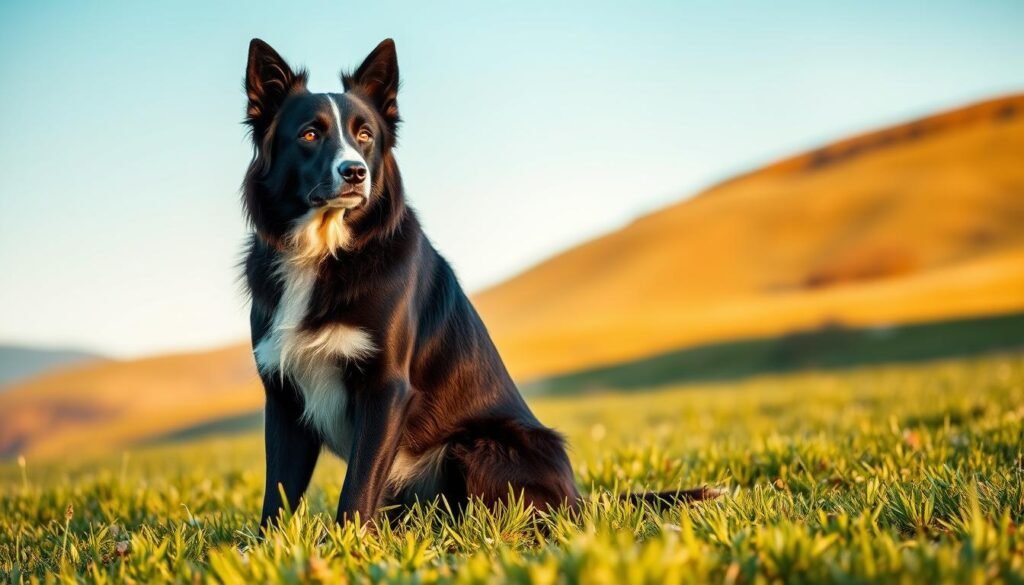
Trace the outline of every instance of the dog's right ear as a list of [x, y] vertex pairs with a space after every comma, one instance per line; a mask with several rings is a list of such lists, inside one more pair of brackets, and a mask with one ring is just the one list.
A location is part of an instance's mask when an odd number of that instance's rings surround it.
[[246, 122], [253, 128], [254, 138], [261, 138], [269, 127], [281, 106], [290, 93], [306, 86], [306, 71], [293, 72], [286, 62], [269, 44], [255, 37], [250, 43], [245, 83], [248, 102]]

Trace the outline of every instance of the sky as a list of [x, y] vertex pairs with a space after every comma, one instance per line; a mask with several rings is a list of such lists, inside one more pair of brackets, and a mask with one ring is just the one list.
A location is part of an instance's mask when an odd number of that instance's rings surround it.
[[246, 339], [248, 310], [237, 268], [246, 231], [238, 191], [251, 151], [241, 122], [245, 105], [242, 83], [248, 42], [254, 35], [270, 42], [292, 65], [310, 68], [312, 91], [339, 91], [338, 70], [353, 67], [383, 38], [395, 38], [403, 81], [398, 103], [405, 121], [397, 154], [410, 200], [435, 246], [452, 263], [468, 291], [480, 290], [562, 250], [746, 170], [850, 134], [997, 95], [1024, 91], [1024, 1], [972, 2], [501, 2], [94, 2], [0, 2], [0, 343], [83, 348], [118, 358], [206, 348]]

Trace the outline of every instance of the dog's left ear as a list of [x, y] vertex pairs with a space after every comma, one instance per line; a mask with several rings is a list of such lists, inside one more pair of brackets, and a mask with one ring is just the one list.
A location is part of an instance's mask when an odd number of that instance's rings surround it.
[[342, 74], [342, 83], [346, 91], [352, 90], [360, 92], [368, 98], [389, 125], [391, 131], [394, 132], [400, 120], [397, 102], [397, 96], [399, 85], [399, 71], [394, 40], [385, 38], [367, 57], [353, 74]]

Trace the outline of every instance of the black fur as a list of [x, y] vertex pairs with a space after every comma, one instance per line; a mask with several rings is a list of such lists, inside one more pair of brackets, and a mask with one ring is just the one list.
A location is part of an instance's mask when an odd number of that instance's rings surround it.
[[[305, 72], [295, 72], [263, 41], [252, 40], [247, 71], [248, 123], [252, 130], [254, 157], [244, 183], [244, 204], [254, 230], [244, 269], [252, 298], [251, 327], [254, 348], [268, 333], [284, 287], [277, 269], [290, 253], [289, 233], [320, 197], [330, 197], [332, 153], [337, 142], [363, 127], [374, 139], [360, 146], [369, 174], [373, 193], [364, 205], [346, 212], [343, 219], [352, 236], [349, 246], [316, 259], [316, 281], [301, 328], [309, 332], [340, 323], [368, 331], [379, 351], [357, 364], [346, 364], [341, 375], [349, 397], [346, 420], [355, 433], [336, 517], [342, 522], [358, 513], [365, 522], [381, 507], [441, 495], [454, 505], [476, 496], [492, 506], [513, 491], [538, 509], [576, 504], [579, 497], [562, 437], [536, 420], [509, 375], [485, 327], [448, 265], [427, 240], [413, 211], [406, 206], [400, 173], [392, 153], [400, 120], [397, 99], [399, 76], [394, 44], [388, 39], [379, 45], [355, 72], [341, 76], [346, 93], [330, 95], [344, 114], [343, 137], [324, 120], [325, 95], [307, 92]], [[290, 377], [262, 373], [266, 394], [267, 485], [261, 523], [273, 521], [282, 505], [278, 485], [293, 505], [306, 489], [324, 440], [302, 420], [303, 398]], [[445, 446], [434, 493], [419, 493], [414, 489], [392, 489], [387, 482], [397, 452], [421, 456]], [[662, 499], [701, 499], [705, 491], [634, 495], [653, 504]], [[313, 129], [319, 143], [295, 140], [305, 127]]]

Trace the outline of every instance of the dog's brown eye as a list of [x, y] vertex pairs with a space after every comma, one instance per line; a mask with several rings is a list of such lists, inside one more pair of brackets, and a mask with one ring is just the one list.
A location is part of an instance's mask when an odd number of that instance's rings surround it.
[[365, 129], [361, 129], [357, 135], [357, 140], [362, 143], [365, 143], [371, 141], [373, 137], [369, 130]]
[[315, 142], [319, 138], [319, 134], [314, 130], [311, 129], [307, 130], [301, 135], [300, 139], [305, 142], [309, 143], [310, 142]]

